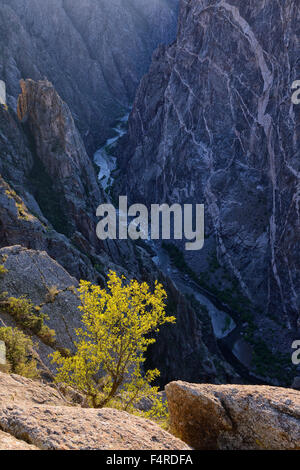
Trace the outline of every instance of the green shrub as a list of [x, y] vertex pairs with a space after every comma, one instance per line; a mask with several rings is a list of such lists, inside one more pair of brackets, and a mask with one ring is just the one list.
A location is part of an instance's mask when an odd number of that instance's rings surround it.
[[0, 340], [4, 342], [6, 346], [6, 353], [7, 365], [2, 370], [20, 375], [29, 378], [34, 379], [39, 377], [39, 373], [37, 369], [37, 364], [35, 360], [31, 358], [32, 348], [33, 350], [33, 344], [30, 338], [17, 328], [5, 327], [0, 327]]
[[3, 277], [7, 272], [6, 267], [5, 269], [4, 265], [0, 265], [0, 277]]
[[23, 328], [29, 330], [34, 334], [38, 336], [46, 345], [53, 346], [55, 345], [55, 332], [45, 325], [44, 321], [47, 319], [47, 316], [39, 312], [39, 309], [34, 306], [25, 296], [18, 298], [12, 297], [8, 298], [1, 302], [1, 305], [4, 310], [13, 317], [18, 325]]

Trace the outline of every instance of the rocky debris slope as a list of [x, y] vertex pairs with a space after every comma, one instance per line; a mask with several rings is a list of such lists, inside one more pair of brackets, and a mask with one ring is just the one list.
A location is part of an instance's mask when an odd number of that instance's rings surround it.
[[26, 379], [0, 373], [0, 447], [16, 449], [26, 448], [28, 443], [42, 450], [189, 450], [188, 446], [150, 421], [130, 415], [128, 413], [110, 409], [104, 409], [100, 410], [66, 406], [59, 397], [55, 390], [48, 386]]
[[124, 108], [132, 102], [137, 85], [150, 64], [152, 53], [159, 43], [167, 43], [174, 39], [176, 33], [178, 0], [96, 0], [3, 0], [1, 4], [0, 19], [0, 39], [3, 46], [0, 52], [0, 79], [5, 80], [7, 86], [8, 102], [14, 106], [19, 92], [19, 79], [23, 77], [40, 80], [46, 77], [54, 83], [58, 91], [71, 108], [81, 133], [91, 150], [95, 150], [107, 137], [110, 128], [115, 119], [124, 114]]
[[[142, 79], [129, 122], [129, 135], [120, 143], [121, 191], [130, 195], [132, 202], [161, 203], [205, 203], [205, 248], [199, 253], [186, 254], [186, 259], [192, 268], [221, 299], [234, 300], [233, 310], [241, 327], [249, 321], [239, 300], [238, 291], [251, 305], [251, 314], [255, 316], [256, 331], [262, 330], [265, 343], [286, 354], [290, 354], [290, 347], [300, 325], [299, 188], [299, 129], [300, 107], [291, 103], [291, 85], [300, 75], [298, 56], [300, 11], [298, 1], [294, 0], [283, 4], [269, 0], [262, 2], [245, 2], [241, 0], [189, 0], [181, 2], [179, 26], [177, 40], [168, 47], [162, 46], [155, 52], [149, 73]], [[275, 340], [280, 330], [280, 341]]]
[[210, 450], [218, 449], [225, 450], [282, 450], [286, 449], [300, 450], [300, 392], [294, 390], [265, 386], [199, 385], [182, 382], [174, 382], [167, 385], [166, 390], [169, 405], [172, 431], [195, 449]]

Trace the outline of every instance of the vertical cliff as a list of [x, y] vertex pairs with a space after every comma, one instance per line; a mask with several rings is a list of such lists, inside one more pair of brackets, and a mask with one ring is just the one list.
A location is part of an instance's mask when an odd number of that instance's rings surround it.
[[[18, 118], [26, 125], [33, 142], [33, 148], [37, 159], [34, 171], [39, 172], [38, 165], [42, 166], [49, 178], [53, 183], [53, 192], [57, 194], [57, 207], [50, 207], [49, 195], [45, 194], [45, 187], [42, 182], [36, 191], [37, 196], [47, 218], [53, 221], [54, 228], [70, 237], [78, 229], [93, 245], [97, 243], [94, 229], [96, 208], [103, 201], [104, 197], [98, 184], [93, 166], [86, 152], [81, 138], [78, 132], [69, 108], [62, 100], [50, 82], [44, 81], [37, 82], [29, 79], [21, 82], [21, 93], [18, 100]], [[35, 182], [38, 182], [38, 174]]]
[[[120, 166], [125, 175], [121, 185], [121, 191], [126, 191], [133, 201], [206, 203], [206, 241], [204, 251], [187, 259], [198, 275], [202, 273], [215, 293], [223, 286], [222, 299], [230, 300], [238, 289], [251, 303], [257, 330], [264, 331], [269, 348], [280, 348], [283, 344], [286, 352], [290, 351], [290, 335], [295, 337], [300, 321], [300, 280], [299, 151], [300, 135], [299, 131], [300, 107], [291, 103], [291, 84], [300, 76], [299, 57], [299, 31], [300, 9], [296, 0], [284, 2], [241, 0], [190, 0], [181, 2], [178, 38], [170, 47], [161, 46], [154, 55], [149, 74], [144, 77], [138, 90], [129, 124], [129, 133], [120, 146]], [[216, 256], [222, 267], [220, 280], [215, 269], [209, 272], [209, 259]], [[269, 333], [272, 328], [281, 332], [281, 341]], [[241, 324], [243, 308], [238, 307]], [[228, 284], [227, 277], [232, 277], [234, 283]]]

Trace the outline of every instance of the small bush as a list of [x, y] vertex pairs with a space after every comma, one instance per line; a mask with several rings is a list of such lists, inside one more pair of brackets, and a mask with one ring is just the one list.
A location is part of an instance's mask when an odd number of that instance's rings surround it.
[[31, 358], [32, 348], [33, 350], [33, 344], [30, 338], [26, 336], [23, 332], [16, 328], [6, 327], [0, 327], [0, 340], [4, 342], [6, 346], [6, 353], [7, 365], [2, 370], [20, 375], [29, 378], [34, 379], [39, 377], [39, 373], [37, 369], [37, 364], [35, 360]]
[[24, 296], [19, 298], [11, 297], [1, 302], [2, 308], [15, 319], [16, 323], [23, 328], [30, 330], [34, 334], [38, 336], [44, 343], [50, 346], [55, 346], [55, 332], [45, 325], [44, 321], [48, 318], [46, 315], [39, 313], [38, 309]]
[[2, 277], [7, 273], [7, 269], [3, 266], [5, 265], [0, 265], [0, 277]]
[[55, 286], [50, 286], [52, 287], [48, 287], [48, 292], [46, 296], [46, 301], [47, 303], [51, 303], [55, 302], [55, 300], [57, 296], [60, 292], [58, 288]]

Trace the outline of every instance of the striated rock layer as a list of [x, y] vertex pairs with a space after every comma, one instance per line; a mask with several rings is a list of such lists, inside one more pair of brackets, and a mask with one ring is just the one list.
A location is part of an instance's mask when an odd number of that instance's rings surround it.
[[300, 450], [300, 392], [292, 390], [263, 386], [241, 386], [221, 385], [223, 386], [189, 384], [184, 382], [174, 382], [167, 385], [166, 390], [171, 418], [171, 426], [174, 433], [194, 448], [205, 450]]
[[[299, 180], [300, 176], [299, 133], [300, 106], [292, 105], [291, 84], [300, 76], [299, 59], [299, 29], [300, 11], [298, 1], [292, 0], [288, 2], [227, 0], [190, 0], [181, 2], [178, 38], [170, 47], [162, 46], [155, 52], [149, 74], [144, 77], [139, 88], [129, 123], [129, 133], [120, 146], [121, 192], [127, 192], [133, 202], [205, 203], [206, 236], [204, 249], [199, 253], [186, 254], [186, 259], [197, 274], [203, 273], [205, 279], [219, 289], [220, 282], [231, 290], [230, 297], [239, 289], [252, 305], [258, 330], [263, 329], [267, 343], [275, 343], [269, 330], [280, 327], [281, 337], [275, 346], [289, 354], [292, 337], [296, 337], [300, 322], [300, 254]], [[209, 265], [210, 257], [219, 261], [227, 274], [218, 280]], [[274, 324], [264, 325], [267, 318], [275, 320]], [[228, 274], [233, 280], [232, 285], [227, 282]]]

